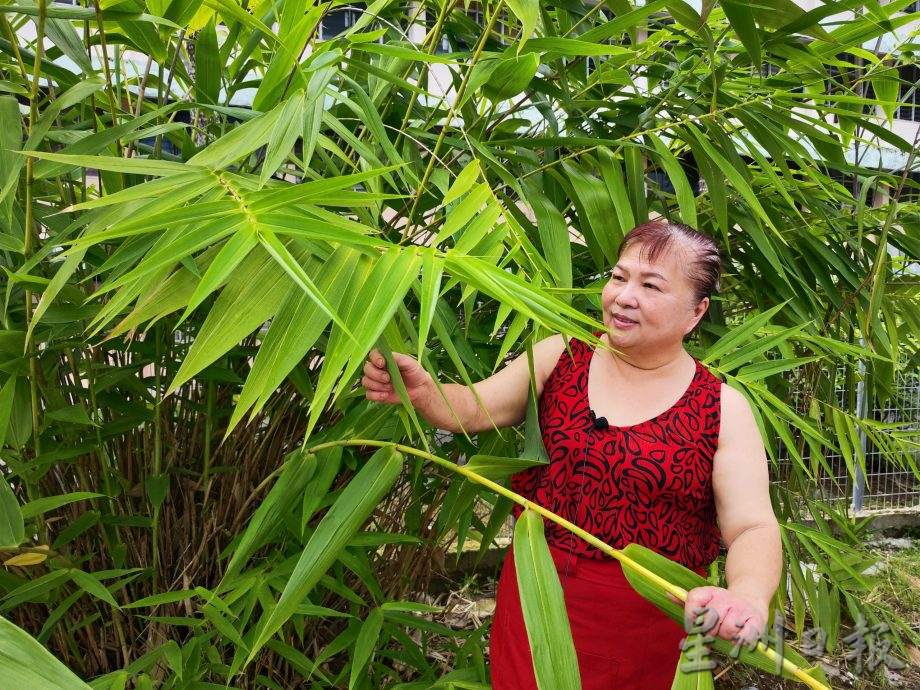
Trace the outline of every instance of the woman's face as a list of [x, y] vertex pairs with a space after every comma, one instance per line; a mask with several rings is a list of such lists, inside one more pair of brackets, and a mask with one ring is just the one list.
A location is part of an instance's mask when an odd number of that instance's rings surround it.
[[683, 339], [701, 319], [709, 303], [708, 297], [698, 302], [695, 297], [693, 287], [688, 279], [685, 268], [689, 263], [689, 250], [676, 243], [652, 261], [641, 255], [641, 244], [629, 245], [612, 270], [611, 276], [602, 293], [603, 321], [607, 328], [610, 345], [627, 352], [632, 348], [666, 348], [681, 347]]

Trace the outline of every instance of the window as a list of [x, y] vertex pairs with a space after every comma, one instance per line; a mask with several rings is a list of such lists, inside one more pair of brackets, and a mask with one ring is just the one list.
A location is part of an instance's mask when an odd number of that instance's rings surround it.
[[907, 176], [903, 184], [900, 188], [900, 192], [897, 197], [898, 201], [905, 203], [915, 203], [920, 202], [920, 172], [910, 172]]
[[[465, 11], [460, 7], [450, 14], [451, 31], [455, 50], [462, 51], [471, 51], [479, 39], [483, 30], [488, 24], [487, 15], [483, 8], [481, 3], [470, 3]], [[509, 24], [511, 20], [507, 12], [502, 11], [493, 25], [490, 40], [496, 39], [501, 46], [510, 45], [509, 36]], [[450, 44], [442, 38], [442, 44], [446, 46], [444, 52], [449, 52]], [[430, 26], [434, 26], [433, 20]], [[494, 45], [489, 49], [495, 49]]]
[[330, 10], [321, 20], [319, 30], [319, 40], [330, 40], [340, 35], [355, 25], [366, 7], [366, 3], [353, 3], [336, 7]]
[[914, 64], [909, 64], [899, 67], [899, 77], [901, 81], [899, 89], [899, 102], [904, 103], [897, 108], [896, 115], [898, 119], [920, 122], [920, 67]]

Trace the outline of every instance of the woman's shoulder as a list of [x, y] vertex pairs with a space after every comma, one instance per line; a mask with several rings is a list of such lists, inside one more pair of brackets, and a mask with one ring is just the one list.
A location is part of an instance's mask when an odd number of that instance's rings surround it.
[[567, 339], [563, 334], [555, 334], [537, 342], [533, 345], [534, 372], [538, 393], [541, 393], [544, 385], [563, 362], [564, 358], [574, 361], [583, 354], [587, 345], [575, 338]]
[[724, 429], [726, 426], [726, 421], [729, 428], [733, 428], [733, 424], [740, 423], [747, 428], [751, 421], [755, 419], [754, 413], [751, 403], [741, 390], [733, 386], [723, 383], [721, 387], [721, 415]]

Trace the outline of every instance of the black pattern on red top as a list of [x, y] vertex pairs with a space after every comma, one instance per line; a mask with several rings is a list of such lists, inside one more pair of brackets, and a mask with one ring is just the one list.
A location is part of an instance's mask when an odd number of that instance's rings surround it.
[[[720, 546], [712, 484], [712, 467], [719, 436], [721, 382], [697, 360], [695, 376], [684, 394], [670, 409], [649, 420], [627, 427], [594, 428], [587, 392], [589, 367], [593, 351], [589, 345], [573, 339], [546, 381], [539, 403], [539, 417], [543, 440], [551, 463], [531, 468], [512, 477], [513, 490], [578, 525], [617, 549], [636, 542], [697, 571], [718, 557]], [[606, 557], [601, 552], [554, 523], [546, 522], [547, 542], [579, 555], [597, 559]]]

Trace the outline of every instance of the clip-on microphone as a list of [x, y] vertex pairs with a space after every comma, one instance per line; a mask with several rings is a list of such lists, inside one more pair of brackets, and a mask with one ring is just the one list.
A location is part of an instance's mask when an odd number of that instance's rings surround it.
[[597, 417], [593, 410], [589, 410], [590, 417], [592, 422], [592, 429], [601, 431], [606, 430], [610, 427], [606, 417]]

